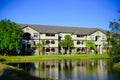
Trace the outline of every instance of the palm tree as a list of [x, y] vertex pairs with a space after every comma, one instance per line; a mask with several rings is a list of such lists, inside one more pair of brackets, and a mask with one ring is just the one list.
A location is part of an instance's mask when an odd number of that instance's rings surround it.
[[97, 50], [96, 46], [93, 41], [89, 40], [86, 41], [87, 50], [87, 54], [89, 54], [91, 47], [96, 53]]
[[41, 51], [42, 51], [42, 47], [41, 43], [37, 43], [39, 44], [35, 45], [35, 48], [38, 50], [39, 56]]
[[46, 45], [50, 46], [44, 41], [46, 40], [43, 40], [41, 41], [43, 54], [45, 54], [45, 47]]
[[45, 45], [49, 45], [44, 41], [46, 40], [42, 40], [40, 44], [39, 42], [35, 47], [38, 51], [40, 56], [40, 52], [42, 51], [42, 54], [45, 54]]

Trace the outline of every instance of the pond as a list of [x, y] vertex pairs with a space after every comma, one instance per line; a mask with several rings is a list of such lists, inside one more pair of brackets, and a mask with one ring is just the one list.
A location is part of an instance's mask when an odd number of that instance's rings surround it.
[[36, 62], [26, 63], [8, 63], [6, 64], [11, 65], [19, 68], [23, 68], [24, 70], [25, 71], [31, 74], [32, 75], [42, 78], [51, 78], [55, 80], [119, 80], [120, 78], [120, 73], [117, 72], [112, 69], [113, 64], [112, 61], [111, 61], [107, 59], [98, 59], [96, 60], [48, 60]]

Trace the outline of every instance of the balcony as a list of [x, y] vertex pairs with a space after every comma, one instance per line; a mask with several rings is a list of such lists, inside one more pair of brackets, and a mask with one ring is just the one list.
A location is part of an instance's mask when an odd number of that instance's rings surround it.
[[32, 42], [32, 40], [24, 40], [23, 39], [22, 44], [31, 44]]

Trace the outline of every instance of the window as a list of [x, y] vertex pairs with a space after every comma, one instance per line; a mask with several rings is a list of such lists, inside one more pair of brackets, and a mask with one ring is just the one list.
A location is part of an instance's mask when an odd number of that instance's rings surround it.
[[103, 46], [106, 46], [106, 44], [107, 43], [103, 42]]
[[46, 36], [55, 36], [55, 34], [51, 33], [46, 33]]
[[51, 52], [55, 52], [55, 49], [53, 48], [51, 48]]
[[77, 52], [84, 52], [86, 50], [83, 48], [77, 48]]
[[77, 37], [81, 37], [81, 38], [85, 36], [83, 35], [77, 35]]
[[55, 44], [55, 41], [53, 40], [52, 39], [51, 44]]
[[46, 36], [50, 36], [50, 34], [48, 33], [46, 33]]
[[49, 44], [51, 42], [48, 40], [46, 40], [46, 43]]
[[34, 38], [35, 37], [38, 37], [38, 33], [33, 33]]
[[85, 52], [84, 48], [81, 48], [82, 53], [84, 50]]
[[55, 36], [56, 35], [52, 33], [51, 36]]
[[36, 45], [36, 42], [34, 40], [33, 45]]
[[80, 48], [77, 48], [77, 52], [80, 52]]
[[84, 41], [80, 41], [80, 44], [83, 45]]
[[94, 39], [94, 35], [91, 35], [90, 38], [92, 41]]
[[103, 40], [107, 38], [103, 35], [102, 38]]
[[77, 45], [81, 44], [82, 46], [84, 43], [84, 41], [77, 41]]
[[81, 44], [80, 43], [80, 41], [77, 41], [77, 45]]
[[50, 49], [48, 48], [46, 48], [46, 52], [50, 52]]

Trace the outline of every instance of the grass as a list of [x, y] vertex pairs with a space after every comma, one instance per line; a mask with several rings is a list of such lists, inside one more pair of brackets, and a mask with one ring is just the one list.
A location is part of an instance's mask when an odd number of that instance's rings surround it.
[[99, 55], [95, 54], [81, 54], [79, 55], [41, 55], [27, 56], [0, 56], [0, 61], [3, 62], [3, 61], [10, 62], [31, 62], [43, 60], [49, 60], [62, 59], [70, 59], [74, 60], [87, 59], [106, 59], [110, 58], [108, 54], [97, 54]]
[[113, 69], [117, 71], [120, 71], [120, 62], [117, 62], [119, 63], [115, 63], [113, 66]]

